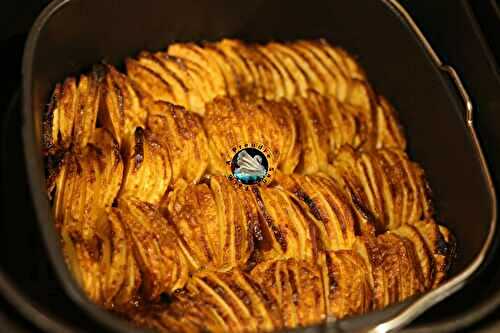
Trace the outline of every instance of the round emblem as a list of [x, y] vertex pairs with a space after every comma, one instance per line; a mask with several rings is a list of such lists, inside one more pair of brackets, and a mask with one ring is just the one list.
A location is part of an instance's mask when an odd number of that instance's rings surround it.
[[233, 148], [231, 152], [232, 157], [225, 162], [229, 166], [228, 174], [228, 178], [236, 185], [240, 187], [246, 186], [268, 184], [271, 179], [272, 173], [275, 169], [272, 165], [272, 151], [268, 148], [261, 144], [243, 144]]

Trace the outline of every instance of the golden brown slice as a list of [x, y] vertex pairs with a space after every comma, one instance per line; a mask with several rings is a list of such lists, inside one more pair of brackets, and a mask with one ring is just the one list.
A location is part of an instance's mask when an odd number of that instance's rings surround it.
[[175, 73], [168, 68], [165, 63], [158, 54], [153, 54], [144, 51], [139, 54], [137, 60], [139, 63], [153, 72], [161, 78], [165, 82], [171, 87], [172, 91], [172, 100], [167, 101], [172, 103], [177, 104], [189, 109], [189, 100], [187, 94], [187, 89], [184, 83], [179, 79]]
[[227, 273], [208, 271], [203, 271], [196, 274], [190, 280], [185, 290], [179, 291], [173, 294], [172, 300], [169, 305], [155, 305], [150, 310], [133, 314], [133, 320], [141, 325], [167, 332], [237, 332], [269, 332], [278, 330], [283, 327], [279, 305], [276, 299], [267, 291], [253, 281], [247, 274], [235, 269]]
[[332, 47], [323, 40], [317, 41], [304, 41], [300, 43], [304, 44], [316, 56], [319, 61], [324, 64], [333, 77], [335, 77], [336, 83], [336, 92], [335, 96], [339, 99], [339, 101], [345, 102], [347, 96], [351, 78], [349, 74], [345, 69], [342, 61], [336, 54], [326, 51]]
[[367, 237], [361, 237], [355, 242], [353, 250], [359, 254], [364, 260], [369, 272], [370, 283], [374, 293], [373, 298], [375, 309], [381, 309], [388, 305], [402, 301], [407, 298], [425, 291], [425, 284], [418, 258], [415, 252], [413, 245], [409, 240], [390, 233], [386, 233], [375, 238]]
[[85, 293], [89, 299], [95, 303], [100, 304], [104, 304], [103, 288], [101, 278], [100, 280], [101, 272], [100, 265], [94, 250], [89, 250], [84, 243], [80, 241], [78, 233], [71, 229], [70, 225], [63, 225], [60, 229], [61, 243], [66, 263], [75, 280]]
[[416, 164], [410, 161], [403, 151], [396, 149], [381, 149], [367, 153], [356, 152], [349, 147], [345, 147], [338, 155], [332, 167], [328, 169], [328, 174], [341, 183], [351, 198], [360, 215], [375, 222], [378, 230], [382, 232], [388, 229], [394, 229], [403, 224], [415, 222], [432, 215], [432, 208], [430, 204], [429, 189], [424, 177], [422, 169]]
[[269, 83], [266, 92], [265, 97], [268, 99], [273, 99], [278, 100], [286, 97], [285, 77], [283, 75], [282, 71], [266, 52], [258, 45], [252, 45], [251, 48], [252, 52], [254, 52], [258, 60], [257, 65], [261, 70], [267, 78]]
[[397, 118], [395, 110], [383, 96], [378, 96], [376, 108], [376, 125], [377, 140], [376, 138], [375, 148], [379, 149], [383, 147], [389, 148], [394, 147], [402, 150], [406, 150], [406, 140], [403, 131]]
[[268, 187], [263, 189], [253, 188], [253, 190], [257, 203], [261, 220], [261, 227], [264, 241], [258, 244], [261, 252], [264, 259], [272, 259], [293, 258], [305, 260], [313, 260], [317, 257], [318, 251], [318, 246], [316, 236], [316, 229], [313, 215], [294, 203], [288, 192], [278, 187]]
[[178, 239], [174, 231], [168, 224], [155, 207], [147, 203], [131, 198], [123, 198], [115, 212], [128, 231], [132, 241], [135, 257], [143, 278], [141, 293], [144, 298], [148, 300], [157, 300], [162, 293], [169, 293], [183, 287], [187, 281], [188, 277], [188, 264], [178, 244]]
[[315, 218], [311, 220], [315, 225], [322, 248], [326, 250], [331, 250], [350, 249], [355, 240], [356, 232], [363, 232], [363, 227], [359, 225], [354, 211], [349, 200], [334, 181], [323, 175], [305, 176], [295, 174], [288, 176], [279, 175], [276, 180], [284, 188], [288, 191], [299, 204]]
[[254, 47], [267, 59], [279, 74], [280, 78], [280, 82], [277, 85], [277, 90], [283, 90], [283, 97], [289, 100], [293, 99], [297, 93], [297, 88], [294, 82], [294, 80], [290, 71], [280, 60], [279, 56], [274, 52], [265, 46], [263, 45], [255, 45]]
[[168, 54], [175, 57], [188, 60], [197, 65], [203, 71], [203, 79], [209, 89], [208, 90], [207, 98], [205, 102], [212, 100], [216, 96], [227, 95], [226, 83], [223, 74], [217, 64], [210, 59], [202, 48], [194, 43], [177, 43], [175, 44], [171, 44], [168, 48]]
[[[202, 115], [204, 112], [205, 89], [202, 81], [203, 77], [199, 70], [200, 69], [188, 60], [170, 56], [165, 52], [157, 52], [152, 56], [161, 63], [165, 71], [169, 73], [174, 81], [171, 83], [174, 90], [177, 85], [180, 85], [186, 96], [185, 104], [178, 104], [191, 111]], [[179, 90], [178, 95], [182, 94]]]
[[412, 224], [418, 231], [424, 240], [431, 255], [432, 255], [434, 267], [433, 268], [434, 272], [431, 284], [432, 288], [439, 286], [445, 279], [453, 261], [455, 258], [456, 242], [454, 237], [448, 229], [443, 226], [437, 224], [432, 220], [427, 220], [421, 221]]
[[266, 261], [260, 264], [253, 269], [251, 273], [252, 278], [260, 285], [262, 289], [268, 291], [277, 301], [281, 309], [284, 327], [287, 328], [294, 328], [298, 326], [305, 326], [317, 324], [323, 321], [326, 317], [326, 309], [325, 300], [323, 292], [321, 272], [318, 267], [307, 262], [293, 259], [288, 260]]
[[210, 169], [212, 174], [226, 174], [226, 163], [238, 150], [248, 147], [258, 147], [262, 145], [265, 149], [271, 149], [270, 168], [279, 168], [286, 173], [292, 172], [299, 160], [299, 140], [295, 122], [295, 108], [287, 102], [276, 102], [261, 100], [254, 102], [246, 101], [241, 98], [225, 98], [216, 98], [213, 102], [206, 104], [206, 114], [203, 120], [203, 124], [210, 141]]
[[237, 69], [234, 64], [233, 65], [227, 56], [217, 47], [215, 43], [203, 43], [203, 51], [208, 60], [212, 62], [218, 66], [221, 73], [224, 79], [226, 89], [226, 93], [231, 96], [239, 95], [240, 91], [240, 83], [238, 80], [238, 74]]
[[226, 331], [237, 332], [269, 331], [280, 328], [278, 305], [274, 299], [258, 286], [245, 274], [236, 270], [228, 273], [215, 273], [207, 271], [202, 272], [194, 276], [187, 289], [196, 289], [199, 293], [197, 297], [214, 310], [220, 317], [224, 318], [224, 323], [226, 327]]
[[134, 306], [133, 302], [137, 300], [139, 287], [140, 287], [142, 280], [141, 274], [134, 253], [132, 239], [127, 228], [123, 223], [119, 211], [115, 208], [110, 211], [107, 219], [100, 219], [97, 229], [97, 234], [101, 243], [99, 263], [100, 267], [103, 299], [104, 306], [108, 308], [113, 308], [118, 311], [125, 311]]
[[95, 235], [96, 231], [96, 224], [99, 218], [108, 213], [121, 185], [123, 173], [123, 165], [116, 143], [108, 132], [103, 129], [96, 129], [93, 140], [96, 144], [90, 144], [78, 153], [67, 153], [55, 181], [56, 190], [53, 207], [56, 224], [66, 226], [68, 232], [77, 234], [89, 247], [89, 251], [97, 251]]
[[153, 67], [148, 63], [145, 64], [133, 59], [129, 58], [125, 61], [128, 77], [140, 91], [141, 95], [146, 96], [154, 101], [175, 102], [175, 98], [174, 91], [171, 85], [162, 77], [161, 73], [158, 73], [158, 67]]
[[341, 319], [348, 316], [362, 314], [366, 313], [372, 309], [372, 304], [373, 292], [370, 283], [369, 272], [363, 259], [356, 253], [350, 250], [343, 250], [339, 251], [330, 251], [325, 253], [320, 263], [323, 276], [323, 284], [326, 302], [327, 312], [327, 316], [337, 319]]
[[285, 53], [293, 59], [299, 68], [304, 74], [308, 83], [308, 88], [305, 93], [307, 94], [307, 90], [311, 89], [321, 94], [325, 94], [327, 90], [326, 86], [328, 83], [322, 75], [315, 63], [311, 61], [309, 57], [305, 56], [305, 54], [298, 49], [294, 47], [292, 43], [284, 44], [282, 49], [284, 53]]
[[133, 197], [157, 206], [160, 202], [170, 184], [172, 176], [172, 170], [169, 157], [168, 152], [164, 146], [155, 140], [149, 132], [145, 132], [141, 127], [137, 127], [134, 134], [126, 144], [124, 150], [125, 168], [124, 177], [119, 196], [119, 199], [126, 197]]
[[242, 51], [246, 46], [241, 42], [237, 40], [227, 39], [223, 39], [213, 45], [225, 56], [226, 60], [232, 67], [236, 76], [236, 81], [238, 84], [238, 90], [241, 95], [260, 96], [256, 91], [256, 86], [255, 77], [256, 73], [255, 66], [243, 57]]
[[275, 54], [275, 60], [281, 63], [283, 67], [287, 68], [291, 78], [292, 82], [295, 86], [296, 95], [305, 96], [305, 95], [309, 89], [314, 88], [309, 78], [302, 68], [299, 64], [295, 53], [291, 52], [287, 47], [280, 43], [272, 42], [264, 46], [269, 50], [269, 52]]
[[[334, 161], [338, 153], [344, 145], [349, 145], [355, 148], [361, 148], [369, 150], [376, 146], [376, 127], [372, 125], [373, 119], [371, 109], [365, 111], [363, 108], [340, 102], [334, 96], [324, 96], [314, 91], [308, 91], [305, 97], [296, 97], [292, 100], [298, 107], [300, 112], [298, 121], [303, 148], [300, 164], [298, 170], [305, 174], [312, 174], [328, 168], [328, 164]], [[386, 145], [382, 144], [380, 148]]]
[[426, 243], [424, 237], [418, 230], [414, 225], [405, 224], [396, 229], [389, 231], [389, 232], [405, 238], [412, 243], [420, 265], [423, 277], [424, 285], [426, 289], [430, 289], [434, 281], [435, 269], [435, 265], [433, 256], [431, 251]]
[[254, 249], [254, 237], [259, 238], [260, 231], [256, 203], [249, 192], [237, 188], [223, 176], [212, 176], [207, 184], [177, 186], [168, 198], [168, 212], [169, 218], [181, 240], [181, 245], [194, 271], [207, 267], [219, 270], [228, 270], [234, 267], [245, 267]]
[[105, 71], [102, 66], [95, 66], [90, 75], [81, 75], [78, 84], [78, 98], [77, 111], [74, 118], [73, 137], [73, 144], [76, 149], [84, 149], [89, 142], [93, 142], [94, 134], [96, 130], [96, 124], [103, 88], [103, 82]]
[[178, 182], [173, 191], [168, 194], [168, 215], [170, 223], [172, 224], [179, 238], [179, 242], [184, 254], [188, 260], [191, 270], [195, 271], [203, 268], [216, 261], [217, 250], [220, 248], [219, 242], [220, 242], [217, 217], [217, 208], [214, 195], [208, 185], [203, 183], [198, 185], [190, 184], [183, 182]]
[[331, 153], [330, 149], [331, 143], [335, 134], [332, 121], [330, 117], [330, 111], [325, 100], [319, 95], [310, 91], [307, 97], [298, 97], [293, 100], [300, 111], [300, 117], [298, 122], [303, 145], [302, 154], [299, 168], [299, 172], [306, 174], [313, 174], [324, 168], [328, 163]]
[[53, 92], [47, 111], [43, 114], [42, 127], [42, 142], [45, 154], [51, 154], [63, 149], [68, 149], [71, 145], [73, 141], [73, 131], [75, 118], [78, 108], [78, 90], [76, 80], [71, 77], [64, 81], [63, 85], [58, 83]]
[[174, 184], [181, 179], [191, 183], [197, 183], [204, 173], [208, 165], [208, 143], [204, 132], [202, 126], [200, 117], [196, 114], [188, 111], [181, 107], [168, 103], [158, 102], [148, 104], [149, 115], [147, 123], [148, 127], [160, 143], [168, 149], [172, 171], [172, 183]]
[[318, 54], [314, 49], [314, 45], [307, 41], [301, 40], [289, 43], [288, 46], [290, 47], [304, 59], [315, 75], [323, 84], [323, 91], [320, 93], [337, 97], [339, 81], [337, 72], [334, 64], [330, 64]]
[[99, 119], [102, 127], [107, 128], [114, 137], [121, 147], [122, 141], [129, 140], [131, 135], [133, 135], [136, 127], [144, 127], [147, 116], [147, 111], [142, 107], [141, 100], [128, 77], [117, 71], [112, 65], [106, 65], [106, 76], [104, 82], [104, 91], [103, 96], [104, 102], [104, 106], [99, 114]]

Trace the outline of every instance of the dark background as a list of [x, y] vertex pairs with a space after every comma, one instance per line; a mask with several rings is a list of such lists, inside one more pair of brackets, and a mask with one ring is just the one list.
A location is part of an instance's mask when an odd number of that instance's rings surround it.
[[[62, 292], [46, 258], [45, 251], [32, 215], [24, 168], [17, 163], [23, 159], [20, 135], [20, 121], [16, 96], [20, 82], [22, 53], [27, 32], [36, 16], [49, 1], [43, 0], [1, 0], [0, 5], [0, 34], [1, 68], [0, 91], [1, 141], [1, 181], [2, 189], [0, 229], [1, 237], [0, 248], [0, 332], [28, 332], [39, 331], [42, 325], [47, 330], [76, 332], [76, 326], [87, 332], [104, 331], [96, 326], [68, 300]], [[457, 69], [473, 99], [475, 110], [475, 124], [497, 187], [500, 188], [500, 79], [497, 65], [500, 59], [500, 14], [497, 0], [456, 1], [452, 0], [401, 0], [402, 4], [408, 9], [445, 63], [451, 64]], [[463, 332], [500, 332], [500, 310], [495, 310], [500, 303], [500, 257], [495, 249], [488, 266], [484, 267], [478, 279], [459, 293], [423, 316], [427, 319], [437, 320], [452, 317], [464, 327]], [[421, 327], [420, 332], [431, 332], [426, 327]], [[444, 331], [450, 326], [443, 324], [440, 328]], [[415, 323], [423, 323], [422, 318]]]

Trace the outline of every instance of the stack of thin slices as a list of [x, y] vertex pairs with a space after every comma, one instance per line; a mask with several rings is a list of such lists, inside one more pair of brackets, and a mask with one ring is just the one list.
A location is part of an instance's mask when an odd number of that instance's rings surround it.
[[[143, 327], [182, 332], [230, 332], [269, 331], [309, 325], [372, 311], [434, 288], [444, 280], [454, 254], [454, 241], [450, 231], [434, 222], [428, 187], [421, 168], [407, 158], [404, 137], [389, 102], [373, 92], [362, 69], [348, 53], [322, 40], [254, 45], [226, 39], [213, 43], [181, 43], [170, 45], [166, 52], [141, 52], [137, 58], [125, 60], [126, 74], [107, 64], [96, 65], [90, 73], [56, 84], [42, 127], [47, 170], [47, 186], [66, 261], [76, 280], [91, 300]], [[226, 159], [232, 148], [247, 143], [259, 143], [273, 151], [274, 175], [270, 184], [240, 188], [227, 178]]]

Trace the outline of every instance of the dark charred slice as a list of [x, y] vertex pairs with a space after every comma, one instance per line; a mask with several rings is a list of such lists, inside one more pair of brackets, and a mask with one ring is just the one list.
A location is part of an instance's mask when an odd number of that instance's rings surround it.
[[141, 127], [137, 127], [134, 134], [135, 135], [135, 139], [134, 154], [135, 163], [134, 167], [136, 171], [140, 168], [142, 163], [144, 159], [144, 131]]
[[45, 174], [47, 193], [50, 201], [53, 199], [52, 196], [55, 189], [57, 177], [63, 166], [65, 157], [68, 152], [60, 150], [48, 155], [45, 159]]
[[44, 155], [48, 156], [54, 148], [55, 140], [58, 138], [53, 136], [56, 135], [58, 134], [58, 129], [57, 124], [54, 124], [54, 114], [56, 110], [62, 90], [61, 84], [58, 83], [54, 89], [49, 102], [48, 107], [42, 118], [42, 143], [43, 151]]

